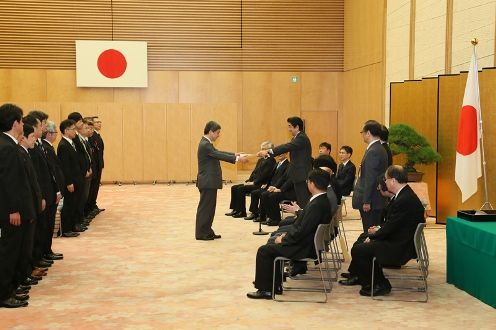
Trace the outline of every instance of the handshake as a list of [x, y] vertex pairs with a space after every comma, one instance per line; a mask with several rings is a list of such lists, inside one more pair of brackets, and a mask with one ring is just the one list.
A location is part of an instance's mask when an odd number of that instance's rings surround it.
[[246, 163], [250, 160], [248, 158], [250, 155], [246, 153], [239, 152], [235, 153], [235, 154], [237, 158], [237, 161], [242, 163]]

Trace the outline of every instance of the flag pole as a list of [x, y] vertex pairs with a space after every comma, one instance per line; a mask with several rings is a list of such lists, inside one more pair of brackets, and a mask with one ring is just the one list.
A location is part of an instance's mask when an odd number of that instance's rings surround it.
[[[480, 140], [481, 152], [483, 171], [484, 182], [485, 196], [484, 202], [480, 208], [480, 210], [487, 209], [493, 210], [493, 207], [489, 201], [488, 192], [488, 188], [486, 170], [486, 164], [484, 148], [484, 140], [483, 135], [484, 137], [483, 128], [482, 111], [479, 111], [480, 122], [479, 122]], [[476, 56], [476, 52], [475, 50], [478, 43], [478, 39], [474, 37], [471, 41], [473, 48], [474, 56]]]

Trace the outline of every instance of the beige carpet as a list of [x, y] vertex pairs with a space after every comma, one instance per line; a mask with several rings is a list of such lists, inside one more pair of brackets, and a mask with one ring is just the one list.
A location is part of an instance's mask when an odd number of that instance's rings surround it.
[[[106, 185], [102, 187], [98, 205], [107, 209], [94, 220], [89, 230], [77, 238], [54, 239], [54, 251], [64, 253], [65, 260], [56, 262], [42, 282], [31, 290], [30, 307], [14, 310], [0, 309], [0, 329], [252, 329], [259, 328], [278, 329], [359, 328], [406, 329], [496, 329], [496, 313], [494, 309], [445, 282], [445, 227], [431, 224], [426, 231], [431, 261], [428, 303], [413, 303], [386, 301], [376, 301], [358, 295], [358, 287], [343, 287], [335, 284], [327, 304], [303, 303], [283, 303], [246, 299], [246, 293], [253, 290], [255, 254], [258, 246], [265, 243], [267, 236], [252, 236], [258, 225], [252, 222], [224, 216], [229, 202], [229, 187], [225, 187], [219, 194], [214, 230], [222, 235], [222, 239], [208, 242], [194, 240], [194, 220], [199, 194], [193, 185], [126, 185], [122, 186]], [[361, 223], [356, 220], [345, 221], [348, 239], [352, 241], [358, 236]]]

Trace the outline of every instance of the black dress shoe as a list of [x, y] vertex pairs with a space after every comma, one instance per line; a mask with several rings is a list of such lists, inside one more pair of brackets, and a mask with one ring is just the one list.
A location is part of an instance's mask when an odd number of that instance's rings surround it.
[[213, 236], [214, 239], [220, 239], [221, 237], [221, 235], [215, 234]]
[[7, 298], [7, 299], [0, 301], [0, 307], [13, 308], [24, 307], [28, 305], [28, 302], [26, 301], [20, 301], [12, 297]]
[[226, 216], [232, 216], [238, 212], [234, 210], [233, 210], [230, 212], [225, 213]]
[[279, 224], [280, 223], [271, 219], [268, 220], [264, 222], [266, 223], [262, 223], [268, 226], [278, 226]]
[[30, 285], [22, 285], [22, 284], [18, 286], [17, 290], [24, 291], [28, 290], [26, 291], [28, 291], [32, 288], [31, 287]]
[[339, 284], [346, 286], [350, 286], [359, 285], [359, 280], [357, 276], [353, 276], [349, 278], [344, 280], [339, 280]]
[[46, 268], [51, 267], [52, 264], [50, 263], [45, 262], [40, 260], [37, 264], [36, 267], [42, 268]]
[[265, 218], [257, 217], [253, 219], [253, 222], [262, 222], [262, 223], [266, 221], [266, 220]]
[[56, 260], [62, 260], [63, 258], [63, 256], [58, 256], [54, 254], [46, 254], [44, 257], [45, 259], [53, 261]]
[[243, 218], [246, 220], [255, 220], [253, 219], [257, 218], [258, 215], [254, 213], [252, 213], [248, 216]]
[[246, 212], [238, 212], [233, 215], [231, 216], [234, 218], [243, 218], [247, 216]]
[[21, 282], [22, 285], [32, 286], [33, 285], [37, 285], [38, 283], [38, 281], [30, 279], [28, 276], [24, 281]]
[[49, 254], [56, 255], [54, 256], [59, 256], [63, 257], [63, 254], [61, 253], [56, 253], [52, 251], [51, 250]]
[[42, 279], [42, 277], [40, 276], [28, 275], [28, 278], [35, 281], [41, 281]]
[[47, 258], [42, 257], [40, 261], [47, 263], [52, 265], [54, 262], [54, 261], [46, 259]]
[[272, 299], [272, 295], [270, 291], [266, 291], [258, 290], [255, 292], [253, 292], [247, 293], [247, 297], [251, 299]]
[[16, 300], [21, 301], [26, 301], [30, 298], [28, 294], [22, 294], [20, 295], [16, 294], [13, 296]]
[[75, 232], [84, 232], [87, 228], [82, 227], [84, 226], [78, 225], [76, 225], [74, 226], [72, 231]]
[[[389, 294], [391, 291], [391, 286], [388, 281], [385, 283], [379, 284], [374, 286], [373, 292], [373, 296], [381, 296]], [[365, 296], [371, 296], [371, 288], [369, 287], [367, 288], [363, 288], [359, 291], [360, 295]]]
[[209, 236], [205, 237], [197, 237], [196, 240], [200, 240], [207, 241], [214, 240], [215, 237], [213, 236]]
[[350, 278], [351, 274], [347, 272], [343, 272], [345, 273], [341, 273], [340, 276], [344, 278]]
[[73, 232], [64, 232], [62, 235], [62, 237], [76, 237], [80, 235], [79, 233]]

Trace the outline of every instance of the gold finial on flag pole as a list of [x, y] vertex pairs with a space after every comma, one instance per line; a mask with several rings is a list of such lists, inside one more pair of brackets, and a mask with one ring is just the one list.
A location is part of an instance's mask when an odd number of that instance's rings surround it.
[[478, 39], [476, 38], [472, 38], [471, 40], [471, 44], [474, 46], [476, 46], [478, 43]]

